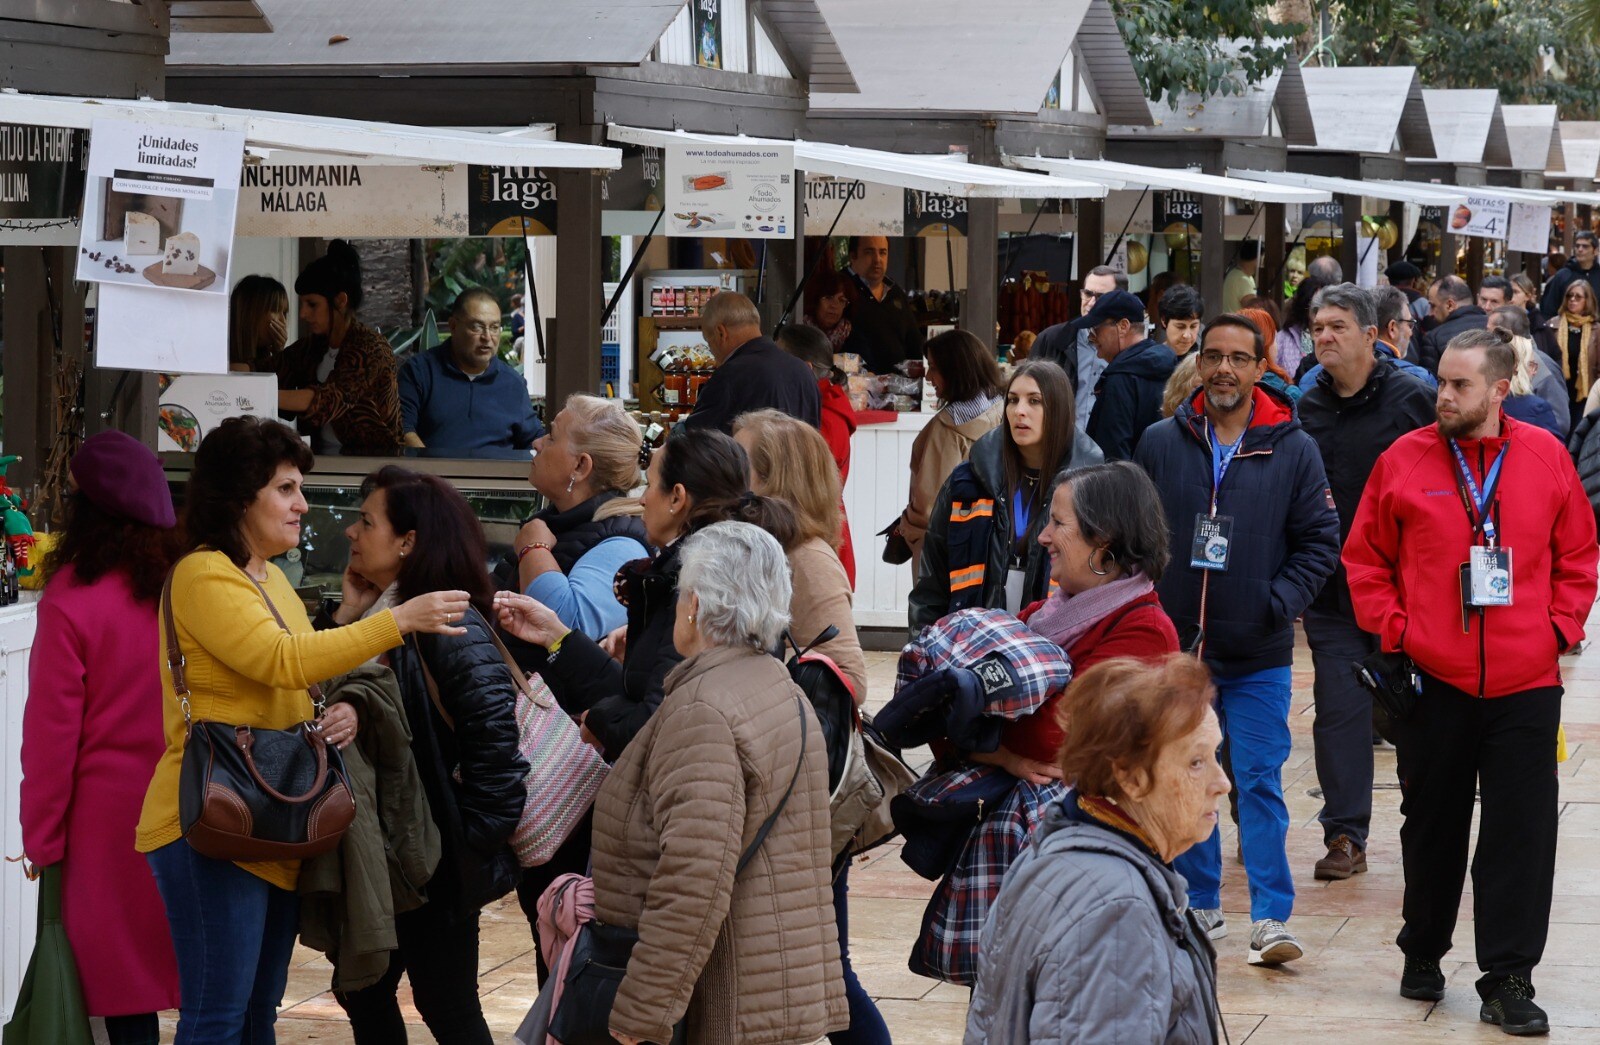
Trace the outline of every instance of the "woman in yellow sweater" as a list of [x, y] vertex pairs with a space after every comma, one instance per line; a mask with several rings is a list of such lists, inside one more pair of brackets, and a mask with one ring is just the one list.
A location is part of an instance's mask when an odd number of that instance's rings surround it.
[[[186, 662], [193, 718], [270, 729], [286, 729], [314, 715], [306, 686], [342, 673], [397, 645], [408, 632], [463, 634], [458, 624], [469, 605], [466, 591], [427, 593], [347, 627], [314, 633], [302, 604], [284, 574], [267, 560], [297, 546], [306, 502], [300, 485], [314, 458], [291, 429], [275, 421], [248, 417], [228, 420], [201, 442], [185, 495], [189, 554], [175, 566], [170, 581], [177, 640]], [[270, 1045], [298, 925], [297, 862], [232, 863], [199, 855], [183, 839], [179, 821], [178, 784], [186, 728], [170, 675], [163, 666], [163, 712], [167, 744], [146, 794], [136, 838], [136, 850], [146, 853], [164, 903], [177, 957], [181, 997], [177, 1045], [248, 1042]], [[348, 705], [335, 705], [319, 720], [325, 736], [340, 747], [348, 745], [358, 724]], [[347, 576], [346, 595], [370, 599], [358, 582]], [[288, 625], [286, 632], [274, 618], [268, 599]]]

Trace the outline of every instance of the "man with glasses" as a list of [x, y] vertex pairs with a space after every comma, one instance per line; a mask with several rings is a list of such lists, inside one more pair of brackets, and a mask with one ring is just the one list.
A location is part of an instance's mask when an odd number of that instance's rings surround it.
[[502, 331], [502, 311], [493, 294], [481, 288], [468, 288], [456, 298], [449, 321], [450, 337], [434, 348], [411, 358], [401, 370], [398, 380], [404, 445], [470, 455], [473, 451], [527, 449], [545, 431], [532, 407], [524, 377], [499, 357]]
[[1094, 389], [1095, 400], [1085, 433], [1099, 445], [1107, 461], [1129, 460], [1145, 430], [1160, 419], [1162, 398], [1167, 381], [1176, 365], [1176, 357], [1168, 346], [1156, 343], [1147, 335], [1145, 308], [1138, 298], [1125, 290], [1112, 290], [1101, 296], [1087, 314], [1068, 325], [1087, 334], [1105, 367]]
[[[1318, 446], [1339, 518], [1341, 539], [1348, 534], [1368, 479], [1379, 457], [1401, 436], [1434, 422], [1434, 395], [1422, 382], [1402, 371], [1393, 356], [1383, 351], [1377, 341], [1380, 319], [1373, 301], [1382, 292], [1395, 295], [1410, 319], [1403, 294], [1391, 287], [1370, 292], [1347, 283], [1322, 288], [1312, 300], [1311, 334], [1321, 373], [1299, 401], [1300, 423]], [[1313, 653], [1315, 717], [1313, 723], [1314, 759], [1324, 801], [1319, 816], [1327, 852], [1314, 866], [1315, 879], [1342, 880], [1366, 871], [1374, 771], [1372, 697], [1359, 681], [1363, 660], [1378, 650], [1378, 638], [1358, 627], [1344, 571], [1339, 568], [1304, 614], [1304, 626]]]
[[1583, 230], [1575, 234], [1573, 257], [1548, 280], [1541, 298], [1540, 311], [1546, 317], [1554, 317], [1560, 314], [1567, 288], [1574, 279], [1582, 279], [1588, 282], [1600, 298], [1600, 266], [1596, 266], [1597, 254], [1596, 246], [1598, 237], [1593, 231]]
[[[1245, 317], [1224, 313], [1204, 328], [1198, 352], [1199, 394], [1145, 432], [1133, 460], [1148, 472], [1160, 493], [1169, 528], [1172, 560], [1157, 591], [1185, 646], [1204, 661], [1215, 677], [1218, 713], [1239, 798], [1240, 844], [1249, 885], [1251, 928], [1247, 957], [1249, 964], [1280, 964], [1302, 956], [1302, 945], [1285, 924], [1292, 914], [1295, 891], [1286, 850], [1289, 817], [1282, 790], [1282, 768], [1292, 749], [1288, 721], [1295, 622], [1338, 565], [1339, 524], [1317, 446], [1303, 430], [1288, 397], [1258, 383], [1267, 368], [1263, 336]], [[1180, 856], [1173, 865], [1188, 881], [1190, 903], [1212, 940], [1227, 934], [1219, 899], [1222, 869], [1220, 833], [1215, 829], [1209, 839]]]
[[[1047, 328], [1040, 332], [1029, 353], [1029, 359], [1043, 359], [1055, 362], [1066, 372], [1075, 392], [1075, 415], [1077, 427], [1085, 432], [1095, 404], [1095, 389], [1108, 363], [1098, 355], [1087, 330], [1074, 328], [1071, 323], [1062, 323]], [[1128, 291], [1128, 276], [1109, 266], [1101, 265], [1093, 268], [1084, 279], [1080, 292], [1080, 316], [1087, 315], [1102, 297], [1114, 290]]]

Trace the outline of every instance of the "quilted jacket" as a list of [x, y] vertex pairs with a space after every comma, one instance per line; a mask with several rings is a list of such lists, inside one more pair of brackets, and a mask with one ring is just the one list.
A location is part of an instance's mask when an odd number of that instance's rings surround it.
[[[718, 647], [685, 660], [667, 676], [664, 702], [625, 751], [603, 786], [595, 803], [593, 871], [597, 920], [638, 930], [639, 937], [612, 1011], [610, 1031], [656, 1042], [670, 1041], [673, 1024], [686, 1015], [690, 1042], [778, 1045], [810, 1042], [848, 1025], [830, 883], [830, 827], [826, 756], [821, 729], [779, 660], [748, 648]], [[801, 775], [765, 841], [737, 881], [735, 864], [787, 790], [802, 752], [801, 718], [807, 735]]]

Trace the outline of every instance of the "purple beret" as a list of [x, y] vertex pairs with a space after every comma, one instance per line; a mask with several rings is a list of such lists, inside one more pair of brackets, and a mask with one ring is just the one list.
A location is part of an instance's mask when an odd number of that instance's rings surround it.
[[170, 528], [177, 524], [170, 490], [160, 460], [154, 452], [132, 437], [120, 431], [105, 431], [89, 437], [71, 461], [70, 469], [80, 491], [99, 508], [148, 526]]

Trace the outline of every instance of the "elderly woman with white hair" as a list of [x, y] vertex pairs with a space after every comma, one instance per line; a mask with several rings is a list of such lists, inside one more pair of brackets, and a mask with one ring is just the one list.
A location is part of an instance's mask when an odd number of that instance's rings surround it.
[[821, 729], [797, 685], [771, 653], [788, 621], [791, 586], [784, 550], [770, 534], [749, 523], [723, 522], [700, 529], [684, 542], [673, 642], [685, 659], [667, 677], [663, 703], [616, 763], [595, 802], [593, 871], [597, 920], [637, 930], [639, 935], [610, 1016], [610, 1032], [621, 1042], [671, 1042], [675, 1023], [686, 1019], [687, 1042], [759, 1041], [773, 1045], [809, 1042], [848, 1025], [829, 881], [830, 829], [826, 755]]

